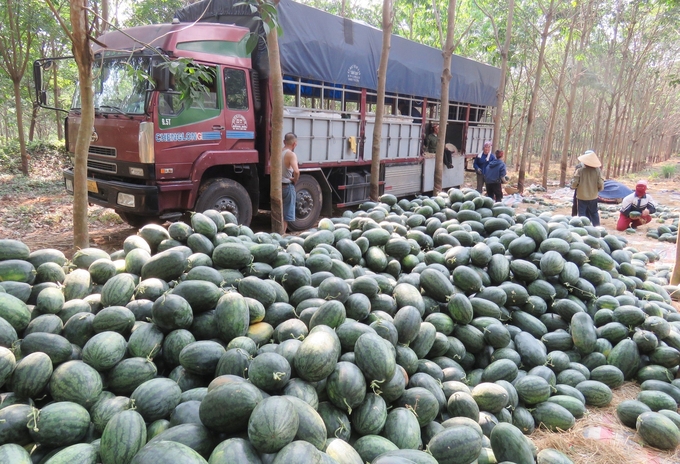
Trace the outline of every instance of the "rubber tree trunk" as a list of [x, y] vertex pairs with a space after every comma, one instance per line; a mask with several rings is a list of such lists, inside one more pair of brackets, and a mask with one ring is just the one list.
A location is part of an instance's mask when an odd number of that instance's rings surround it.
[[81, 101], [81, 119], [75, 145], [74, 190], [73, 222], [74, 236], [74, 247], [79, 248], [89, 247], [88, 214], [87, 165], [89, 147], [94, 125], [94, 102], [92, 78], [92, 70], [93, 58], [90, 46], [89, 29], [89, 23], [86, 9], [88, 5], [87, 0], [70, 0], [70, 18], [72, 30], [73, 53], [78, 69], [79, 84]]
[[551, 111], [542, 167], [542, 187], [547, 189], [547, 182], [550, 164], [551, 164], [553, 140], [555, 123], [559, 106], [560, 97], [564, 79], [566, 67], [570, 53], [573, 34], [573, 28], [574, 24], [572, 23], [569, 31], [567, 43], [565, 47], [564, 57], [561, 67], [555, 94], [552, 104]]
[[560, 179], [559, 183], [560, 189], [566, 185], [566, 175], [567, 171], [568, 155], [570, 144], [572, 126], [574, 102], [575, 100], [578, 83], [582, 69], [582, 63], [580, 59], [576, 65], [576, 70], [571, 83], [570, 93], [567, 102], [565, 121], [564, 136], [561, 154], [560, 165]]
[[[53, 106], [56, 108], [60, 108], [59, 98], [58, 75], [58, 61], [54, 61], [52, 68], [53, 90], [53, 100], [54, 98]], [[61, 112], [54, 110], [55, 116], [58, 140], [63, 140], [64, 136], [63, 131], [63, 123], [62, 119]], [[52, 38], [51, 43], [52, 52], [53, 56], [56, 56], [55, 42]]]
[[[495, 149], [499, 147], [501, 123], [505, 94], [505, 89], [507, 73], [509, 49], [511, 40], [511, 34], [514, 9], [514, 0], [508, 0], [508, 12], [506, 28], [506, 33], [504, 45], [501, 51], [501, 79], [497, 93], [496, 113], [494, 115], [494, 129], [492, 145]], [[505, 148], [507, 152], [507, 146]]]
[[277, 32], [276, 28], [272, 28], [267, 37], [269, 52], [270, 78], [272, 97], [272, 116], [271, 123], [272, 127], [271, 138], [270, 169], [271, 217], [272, 231], [283, 234], [282, 178], [283, 122], [283, 110], [284, 102], [282, 76]]
[[515, 126], [513, 126], [515, 114], [515, 109], [517, 101], [517, 96], [519, 83], [521, 80], [524, 68], [520, 66], [519, 75], [517, 79], [518, 85], [513, 90], [511, 107], [510, 107], [508, 120], [507, 125], [507, 130], [505, 136], [505, 142], [504, 146], [506, 151], [506, 157], [507, 155], [506, 164], [508, 165], [512, 165], [515, 159], [513, 153], [514, 145], [511, 150], [510, 142], [513, 134], [514, 134]]
[[670, 281], [671, 286], [672, 285], [676, 285], [680, 284], [680, 245], [679, 247], [677, 243], [676, 246], [676, 257], [674, 266]]
[[376, 108], [371, 160], [370, 199], [377, 202], [379, 198], [380, 164], [380, 154], [383, 116], [385, 103], [385, 97], [386, 77], [387, 67], [391, 45], [391, 33], [393, 24], [392, 17], [392, 0], [383, 0], [382, 16], [383, 30], [381, 57], [378, 72], [377, 104]]
[[541, 74], [544, 62], [544, 56], [546, 44], [552, 22], [553, 10], [555, 0], [551, 0], [550, 5], [545, 15], [545, 22], [543, 31], [541, 35], [541, 41], [532, 95], [527, 116], [527, 122], [520, 161], [520, 166], [518, 182], [518, 191], [523, 194], [524, 186], [524, 182], [526, 175], [526, 162], [527, 154], [529, 150], [533, 133], [533, 126], [535, 115], [535, 107], [539, 92]]
[[449, 108], [449, 89], [451, 78], [451, 65], [453, 50], [453, 44], [455, 25], [455, 20], [456, 0], [449, 0], [447, 29], [446, 38], [442, 53], [443, 57], [443, 67], [441, 79], [441, 92], [439, 125], [440, 129], [436, 147], [433, 195], [438, 195], [442, 189], [443, 167], [444, 148], [445, 148]]
[[23, 175], [27, 176], [29, 175], [28, 154], [26, 149], [26, 145], [23, 122], [23, 110], [21, 96], [21, 80], [13, 80], [13, 89], [15, 102], [18, 136], [20, 145], [21, 161], [21, 171]]

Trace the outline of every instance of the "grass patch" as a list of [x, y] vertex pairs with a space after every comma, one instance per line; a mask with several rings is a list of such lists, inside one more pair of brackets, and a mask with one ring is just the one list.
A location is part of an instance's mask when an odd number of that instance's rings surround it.
[[668, 179], [672, 178], [676, 175], [677, 165], [673, 164], [669, 165], [665, 165], [661, 167], [661, 173], [663, 177], [663, 178]]
[[123, 222], [119, 215], [110, 209], [94, 208], [90, 207], [89, 210], [88, 219], [88, 223], [93, 224], [97, 223], [104, 224], [122, 224]]
[[39, 141], [35, 141], [28, 144], [27, 149], [29, 156], [29, 176], [25, 176], [20, 172], [21, 160], [18, 142], [10, 141], [0, 147], [0, 196], [34, 198], [42, 196], [53, 196], [64, 192], [62, 171], [69, 163], [69, 159], [62, 143], [55, 143]]

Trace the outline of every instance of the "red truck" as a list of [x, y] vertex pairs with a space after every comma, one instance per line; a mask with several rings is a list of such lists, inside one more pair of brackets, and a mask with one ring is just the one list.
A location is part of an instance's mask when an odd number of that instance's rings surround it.
[[[103, 34], [95, 47], [95, 121], [87, 163], [89, 202], [113, 209], [127, 222], [136, 227], [152, 221], [177, 220], [186, 212], [213, 209], [232, 212], [242, 224], [249, 224], [254, 213], [269, 206], [269, 175], [271, 112], [269, 73], [261, 22], [254, 18], [250, 8], [232, 0], [199, 2], [178, 11], [172, 24], [148, 25]], [[301, 230], [313, 226], [321, 215], [330, 215], [333, 207], [355, 205], [368, 199], [377, 81], [376, 71], [381, 49], [381, 31], [289, 0], [282, 0], [277, 10], [284, 34], [280, 39], [285, 99], [284, 132], [295, 132], [298, 138], [297, 153], [302, 174], [297, 185], [296, 220], [290, 228]], [[381, 191], [401, 197], [433, 190], [434, 157], [424, 152], [421, 144], [431, 122], [438, 121], [442, 51], [393, 36], [388, 69], [386, 107], [381, 133]], [[449, 118], [446, 142], [456, 146], [450, 168], [444, 168], [443, 188], [463, 184], [464, 153], [478, 153], [484, 140], [491, 137], [493, 114], [500, 77], [499, 69], [454, 55], [452, 65]], [[171, 76], [160, 63], [183, 56], [208, 68], [214, 77], [200, 100], [188, 105], [173, 88]], [[72, 154], [80, 121], [79, 95], [77, 91], [65, 123], [66, 146]], [[38, 100], [46, 106], [42, 72], [52, 60], [39, 60], [34, 63]], [[250, 55], [245, 48], [249, 34], [260, 34], [259, 45]], [[73, 170], [64, 170], [65, 188], [73, 192]], [[154, 76], [154, 87], [144, 75]]]

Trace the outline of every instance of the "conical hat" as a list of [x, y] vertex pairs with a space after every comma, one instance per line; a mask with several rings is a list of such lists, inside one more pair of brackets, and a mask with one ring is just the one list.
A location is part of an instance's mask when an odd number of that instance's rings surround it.
[[598, 157], [593, 150], [587, 150], [584, 154], [579, 157], [578, 156], [578, 160], [587, 166], [595, 168], [601, 167], [602, 165]]
[[457, 151], [456, 147], [452, 144], [451, 143], [447, 143], [446, 145], [445, 143], [445, 148], [450, 151], [453, 152]]

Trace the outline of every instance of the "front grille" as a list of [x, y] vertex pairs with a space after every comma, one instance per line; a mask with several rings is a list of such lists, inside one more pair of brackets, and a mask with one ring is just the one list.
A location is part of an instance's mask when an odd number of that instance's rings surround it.
[[116, 150], [115, 148], [95, 146], [90, 146], [89, 148], [89, 152], [90, 154], [110, 157], [116, 158]]
[[104, 172], [111, 173], [117, 173], [117, 167], [115, 163], [111, 163], [94, 160], [88, 160], [87, 165], [88, 169]]

